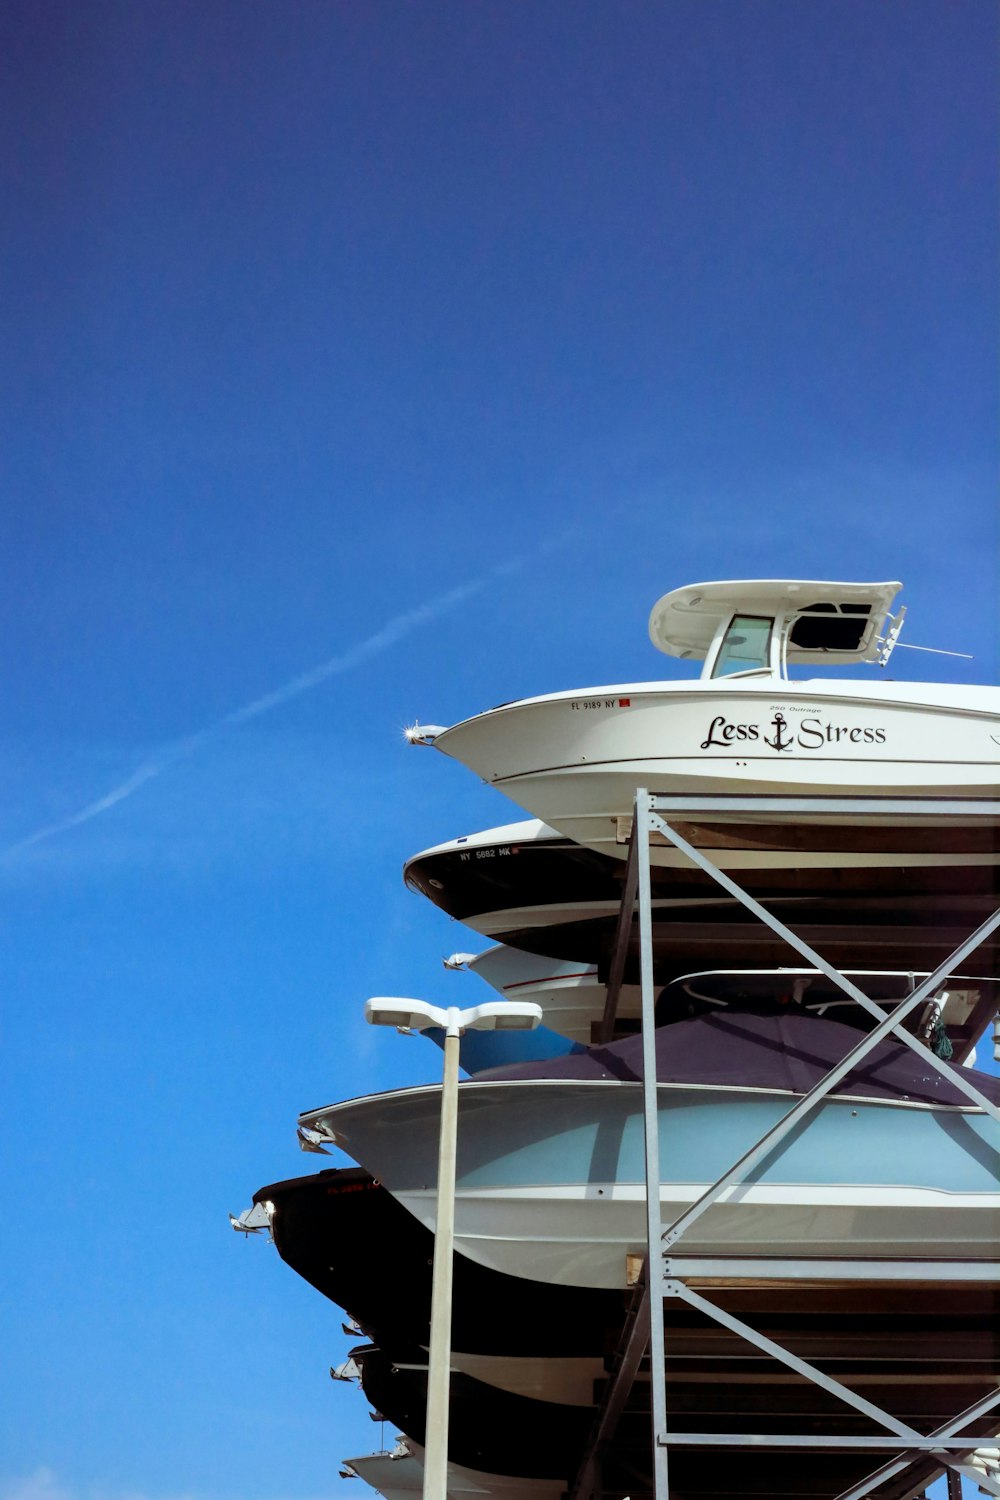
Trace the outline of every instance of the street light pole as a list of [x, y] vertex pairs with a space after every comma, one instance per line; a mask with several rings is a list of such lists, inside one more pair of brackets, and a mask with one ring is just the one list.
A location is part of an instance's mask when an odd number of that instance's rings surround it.
[[496, 1001], [465, 1009], [436, 1007], [424, 1001], [396, 998], [372, 998], [365, 1004], [366, 1019], [374, 1024], [394, 1025], [405, 1030], [422, 1030], [435, 1026], [445, 1031], [440, 1126], [425, 1433], [423, 1500], [447, 1500], [447, 1480], [452, 1314], [452, 1295], [457, 1139], [459, 1048], [461, 1035], [468, 1029], [491, 1030], [534, 1029], [542, 1020], [542, 1009], [535, 1003]]
[[459, 1053], [460, 1031], [457, 1025], [449, 1024], [445, 1032], [437, 1189], [437, 1207], [434, 1245], [428, 1380], [425, 1433], [424, 1500], [446, 1500], [450, 1396], [452, 1301]]

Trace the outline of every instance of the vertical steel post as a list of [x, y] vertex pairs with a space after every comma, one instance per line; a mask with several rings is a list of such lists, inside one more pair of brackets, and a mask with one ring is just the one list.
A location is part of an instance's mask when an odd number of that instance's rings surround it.
[[633, 925], [637, 882], [636, 852], [638, 836], [638, 827], [633, 818], [633, 829], [628, 849], [622, 895], [617, 923], [607, 986], [605, 1005], [597, 1039], [602, 1044], [607, 1044], [613, 1037], [618, 1003]]
[[455, 1198], [459, 1050], [459, 1030], [455, 1016], [450, 1015], [445, 1039], [438, 1164], [437, 1203], [433, 1265], [430, 1339], [426, 1417], [423, 1500], [447, 1500], [447, 1481]]
[[650, 798], [645, 788], [636, 791], [634, 829], [638, 878], [638, 904], [641, 990], [647, 1249], [646, 1273], [649, 1303], [649, 1343], [653, 1477], [654, 1500], [669, 1500], [668, 1450], [665, 1444], [667, 1426], [662, 1267], [658, 1102], [655, 1029], [655, 990], [653, 968], [650, 856]]

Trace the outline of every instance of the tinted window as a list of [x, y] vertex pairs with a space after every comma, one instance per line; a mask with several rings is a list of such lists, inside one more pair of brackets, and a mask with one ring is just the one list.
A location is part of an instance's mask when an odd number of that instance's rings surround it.
[[869, 623], [870, 605], [843, 605], [845, 613], [838, 613], [833, 605], [816, 604], [808, 607], [793, 624], [789, 639], [790, 645], [798, 649], [822, 651], [855, 651], [859, 648]]
[[769, 650], [773, 619], [769, 617], [734, 616], [726, 632], [712, 673], [713, 677], [769, 666]]

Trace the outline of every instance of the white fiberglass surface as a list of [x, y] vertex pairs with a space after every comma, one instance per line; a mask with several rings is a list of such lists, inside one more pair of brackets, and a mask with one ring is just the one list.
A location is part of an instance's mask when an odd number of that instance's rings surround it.
[[770, 615], [791, 623], [804, 616], [809, 620], [853, 617], [862, 627], [849, 634], [836, 630], [832, 643], [838, 661], [873, 659], [879, 635], [886, 630], [888, 613], [901, 586], [900, 582], [862, 583], [813, 580], [729, 580], [695, 584], [672, 590], [656, 601], [649, 616], [649, 638], [658, 649], [677, 658], [706, 658], [721, 624], [732, 615]]
[[[405, 1444], [413, 1452], [399, 1455], [382, 1453], [344, 1460], [370, 1486], [387, 1500], [408, 1500], [423, 1493], [424, 1471], [422, 1460], [423, 1449], [408, 1437]], [[564, 1482], [493, 1475], [449, 1463], [447, 1470], [447, 1494], [449, 1498], [468, 1495], [476, 1500], [559, 1500]]]
[[470, 1377], [511, 1393], [535, 1399], [576, 1406], [592, 1406], [594, 1382], [603, 1374], [603, 1360], [591, 1357], [565, 1357], [555, 1360], [550, 1357], [502, 1356], [452, 1352], [452, 1368]]
[[650, 680], [583, 686], [516, 699], [465, 718], [444, 730], [433, 743], [437, 746], [459, 728], [487, 717], [494, 719], [542, 704], [629, 697], [666, 696], [704, 696], [718, 693], [752, 694], [769, 698], [790, 693], [806, 697], [857, 700], [873, 705], [885, 703], [952, 709], [962, 712], [1000, 714], [1000, 687], [988, 684], [927, 683], [886, 679], [873, 669], [873, 675], [855, 679], [801, 677], [779, 682], [763, 679], [718, 679]]
[[[614, 1081], [511, 1080], [460, 1086], [457, 1179], [459, 1191], [546, 1189], [553, 1184], [582, 1189], [639, 1183], [645, 1176], [641, 1085]], [[993, 1120], [976, 1110], [839, 1096], [820, 1105], [808, 1122], [785, 1138], [751, 1176], [751, 1182], [779, 1186], [929, 1189], [989, 1195], [1000, 1205], [997, 1165], [998, 1128]], [[784, 1114], [794, 1096], [779, 1090], [658, 1084], [661, 1178], [668, 1184], [713, 1182]], [[302, 1121], [325, 1132], [392, 1191], [422, 1188], [435, 1181], [439, 1115], [439, 1090], [422, 1088], [375, 1096], [312, 1113]]]
[[569, 819], [582, 813], [628, 814], [637, 785], [661, 793], [701, 793], [994, 796], [1000, 771], [1000, 689], [966, 690], [965, 702], [946, 705], [859, 694], [816, 694], [738, 677], [706, 685], [708, 691], [676, 691], [660, 686], [638, 693], [622, 690], [576, 698], [558, 695], [466, 721], [441, 736], [435, 744], [550, 826], [574, 838]]
[[[997, 1195], [966, 1195], [920, 1189], [785, 1188], [758, 1186], [733, 1190], [697, 1220], [677, 1245], [677, 1253], [793, 1257], [992, 1259], [1000, 1232], [1000, 1205]], [[456, 1248], [473, 1260], [509, 1275], [558, 1284], [603, 1287], [625, 1286], [628, 1256], [645, 1253], [645, 1201], [641, 1186], [606, 1191], [557, 1188], [460, 1192], [456, 1204]], [[709, 1186], [708, 1182], [684, 1188], [666, 1185], [661, 1191], [661, 1219], [665, 1229]], [[433, 1229], [435, 1204], [431, 1191], [396, 1194], [410, 1211]]]
[[539, 840], [555, 840], [561, 837], [558, 832], [535, 818], [525, 820], [480, 831], [467, 835], [463, 835], [418, 852], [407, 860], [407, 866], [432, 855], [488, 846], [500, 843], [522, 844]]

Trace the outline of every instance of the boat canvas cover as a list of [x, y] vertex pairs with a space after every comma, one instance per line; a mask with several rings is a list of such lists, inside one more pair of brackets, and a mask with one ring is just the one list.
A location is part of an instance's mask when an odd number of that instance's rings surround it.
[[[727, 1010], [677, 1022], [658, 1029], [655, 1035], [657, 1080], [661, 1083], [808, 1092], [859, 1044], [858, 1029], [844, 1023], [799, 1012], [761, 1013]], [[890, 1037], [880, 1041], [830, 1093], [837, 1095], [970, 1108], [968, 1096], [906, 1045]], [[477, 1082], [505, 1079], [554, 1079], [635, 1082], [643, 1078], [642, 1037], [637, 1034], [603, 1046], [593, 1046], [568, 1057], [505, 1066], [478, 1074]], [[984, 1096], [1000, 1104], [1000, 1078], [948, 1063], [950, 1071], [969, 1077]]]

